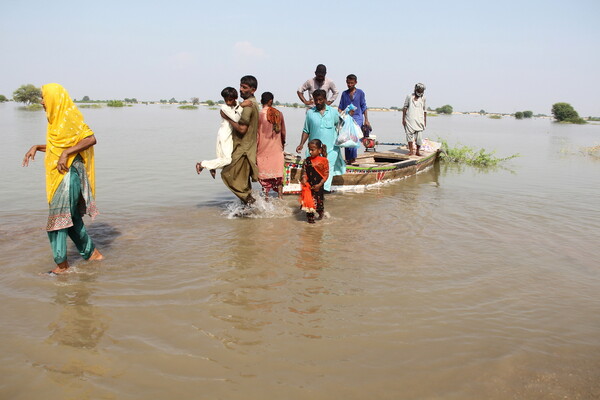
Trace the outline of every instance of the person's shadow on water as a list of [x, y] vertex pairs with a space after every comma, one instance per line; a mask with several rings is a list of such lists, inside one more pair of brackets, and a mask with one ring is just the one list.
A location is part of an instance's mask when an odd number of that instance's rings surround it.
[[[96, 222], [85, 226], [88, 233], [92, 239], [96, 248], [103, 254], [110, 249], [116, 239], [123, 234], [119, 229], [108, 223], [104, 222]], [[69, 243], [68, 260], [81, 260], [81, 256], [73, 244], [74, 243]]]

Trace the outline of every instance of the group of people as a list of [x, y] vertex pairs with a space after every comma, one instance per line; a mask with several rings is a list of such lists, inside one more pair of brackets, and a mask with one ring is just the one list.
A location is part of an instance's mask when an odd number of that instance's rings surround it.
[[270, 92], [264, 92], [261, 97], [261, 110], [254, 95], [259, 85], [255, 77], [249, 75], [241, 78], [240, 83], [240, 96], [244, 101], [238, 105], [237, 100], [237, 91], [231, 87], [227, 87], [221, 92], [224, 102], [220, 111], [222, 122], [218, 132], [216, 149], [217, 158], [213, 160], [204, 160], [196, 164], [196, 170], [198, 174], [205, 168], [209, 169], [214, 179], [216, 169], [222, 169], [221, 176], [224, 183], [244, 204], [251, 204], [256, 201], [252, 195], [251, 181], [259, 181], [266, 195], [273, 189], [281, 199], [283, 192], [283, 175], [284, 149], [286, 137], [285, 121], [281, 112], [273, 107], [274, 95]]
[[[67, 259], [67, 236], [71, 238], [85, 260], [100, 260], [104, 258], [89, 236], [83, 222], [82, 215], [87, 214], [94, 218], [97, 214], [95, 199], [95, 168], [93, 147], [97, 142], [94, 133], [84, 122], [83, 117], [64, 87], [55, 83], [42, 86], [42, 102], [48, 122], [45, 144], [35, 145], [28, 150], [23, 160], [23, 166], [28, 166], [38, 152], [45, 152], [46, 186], [49, 215], [46, 228], [56, 265], [48, 274], [55, 275], [66, 273], [69, 267]], [[241, 77], [239, 93], [244, 102], [238, 103], [238, 94], [236, 88], [228, 87], [221, 92], [224, 102], [220, 112], [222, 122], [218, 132], [216, 148], [217, 158], [196, 163], [196, 170], [199, 175], [206, 168], [214, 179], [217, 169], [222, 169], [221, 176], [224, 183], [244, 204], [254, 204], [251, 183], [259, 181], [266, 195], [273, 189], [281, 198], [283, 191], [283, 172], [286, 131], [283, 114], [273, 106], [274, 95], [265, 91], [261, 97], [261, 109], [255, 97], [259, 81], [252, 75]], [[324, 217], [324, 194], [330, 192], [333, 176], [345, 174], [346, 163], [351, 164], [356, 160], [356, 149], [346, 149], [345, 160], [335, 142], [341, 113], [352, 103], [351, 115], [367, 137], [371, 130], [364, 91], [356, 88], [357, 78], [353, 73], [346, 77], [347, 90], [343, 91], [338, 108], [332, 105], [339, 94], [334, 83], [326, 77], [326, 67], [319, 63], [314, 76], [298, 88], [298, 97], [307, 107], [301, 138], [296, 150], [299, 154], [308, 140], [308, 148], [302, 170], [302, 192], [300, 198], [301, 206], [307, 213], [307, 222], [312, 223]], [[403, 123], [411, 155], [420, 155], [421, 135], [426, 126], [425, 86], [418, 82], [412, 94], [406, 97], [403, 109]], [[308, 91], [308, 99], [303, 95]]]

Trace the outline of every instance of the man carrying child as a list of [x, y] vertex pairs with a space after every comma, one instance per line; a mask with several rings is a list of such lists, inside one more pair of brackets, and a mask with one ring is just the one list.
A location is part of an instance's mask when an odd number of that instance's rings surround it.
[[259, 107], [254, 95], [258, 85], [257, 80], [254, 76], [247, 75], [241, 78], [240, 83], [240, 95], [242, 99], [251, 101], [253, 103], [248, 107], [244, 107], [238, 123], [221, 111], [221, 116], [230, 123], [233, 129], [232, 137], [233, 141], [233, 149], [231, 157], [231, 163], [223, 168], [221, 175], [223, 181], [228, 188], [245, 204], [253, 204], [255, 200], [251, 193], [252, 189], [251, 185], [251, 181], [256, 182], [258, 179], [258, 170], [256, 161], [257, 153], [257, 138]]

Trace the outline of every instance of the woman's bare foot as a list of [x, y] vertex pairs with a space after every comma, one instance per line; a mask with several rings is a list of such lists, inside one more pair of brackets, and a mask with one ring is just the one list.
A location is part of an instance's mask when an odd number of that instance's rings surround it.
[[209, 171], [213, 179], [215, 179], [216, 174], [216, 170], [214, 169], [213, 169], [209, 170]]
[[201, 165], [201, 163], [197, 163], [196, 166], [196, 170], [199, 175], [202, 172], [203, 168]]
[[95, 261], [99, 261], [104, 259], [104, 256], [99, 252], [97, 248], [95, 248], [92, 254], [88, 260]]
[[64, 261], [56, 266], [53, 270], [47, 272], [48, 275], [60, 275], [68, 273], [69, 266], [68, 261]]

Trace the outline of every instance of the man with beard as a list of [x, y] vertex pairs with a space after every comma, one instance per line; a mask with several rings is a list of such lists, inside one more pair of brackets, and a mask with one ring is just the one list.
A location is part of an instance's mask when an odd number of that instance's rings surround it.
[[[338, 95], [338, 91], [334, 83], [326, 77], [327, 70], [325, 65], [319, 64], [316, 68], [315, 77], [306, 81], [297, 91], [297, 94], [300, 100], [307, 106], [312, 107], [314, 104], [313, 94], [315, 90], [320, 89], [324, 90], [327, 94], [328, 90], [332, 93], [332, 97], [328, 100], [326, 100], [327, 105], [331, 105], [336, 100]], [[307, 101], [304, 96], [304, 91], [308, 91], [309, 97]]]
[[[409, 155], [415, 155], [420, 156], [420, 148], [422, 144], [422, 132], [426, 126], [426, 103], [424, 95], [425, 85], [421, 83], [416, 83], [413, 94], [407, 96], [403, 108], [403, 121], [402, 121], [406, 134], [406, 138], [409, 148]], [[413, 144], [416, 144], [416, 153], [413, 145]]]
[[318, 89], [313, 92], [313, 97], [315, 106], [307, 111], [300, 144], [296, 149], [299, 154], [307, 140], [319, 139], [326, 147], [327, 151], [327, 157], [329, 164], [329, 176], [324, 185], [324, 190], [328, 193], [331, 189], [331, 183], [334, 175], [341, 175], [345, 173], [346, 167], [339, 147], [335, 147], [335, 141], [337, 137], [336, 127], [340, 120], [337, 108], [326, 105], [326, 93], [323, 89]]
[[232, 137], [233, 139], [233, 150], [230, 164], [224, 167], [221, 174], [222, 179], [225, 184], [245, 205], [255, 203], [255, 198], [251, 195], [252, 188], [251, 181], [258, 181], [257, 154], [257, 139], [259, 107], [253, 93], [257, 90], [257, 79], [253, 76], [248, 75], [241, 78], [240, 83], [240, 95], [242, 99], [251, 101], [251, 106], [243, 108], [242, 114], [240, 119], [237, 123], [231, 119], [221, 110], [221, 116], [225, 119], [229, 121], [233, 129]]

